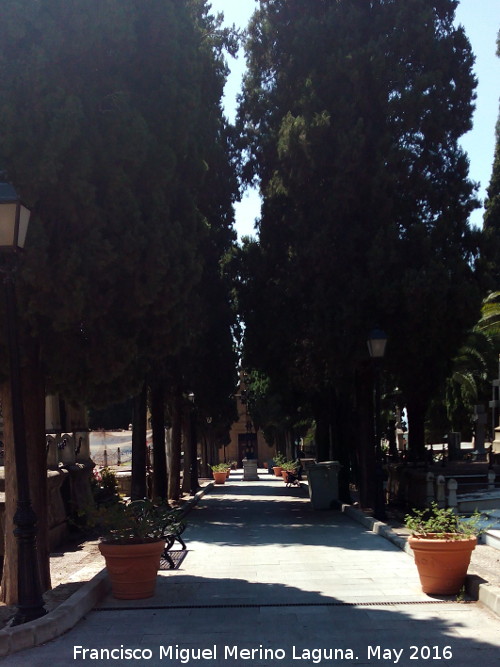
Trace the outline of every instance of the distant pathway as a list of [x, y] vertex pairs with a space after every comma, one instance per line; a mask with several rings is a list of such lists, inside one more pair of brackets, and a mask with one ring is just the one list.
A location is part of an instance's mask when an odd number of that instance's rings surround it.
[[[135, 602], [115, 600], [110, 596], [72, 631], [45, 646], [6, 658], [1, 665], [60, 666], [90, 664], [90, 657], [108, 664], [219, 666], [285, 667], [308, 667], [312, 665], [418, 665], [437, 664], [463, 667], [480, 662], [484, 665], [500, 664], [500, 620], [478, 605], [427, 597], [421, 592], [413, 559], [383, 538], [368, 531], [337, 511], [315, 512], [300, 489], [287, 489], [282, 481], [263, 472], [259, 482], [242, 482], [241, 475], [232, 473], [230, 482], [207, 493], [189, 516], [185, 536], [189, 551], [178, 570], [161, 572], [154, 598]], [[101, 650], [138, 650], [139, 660], [103, 660]]]

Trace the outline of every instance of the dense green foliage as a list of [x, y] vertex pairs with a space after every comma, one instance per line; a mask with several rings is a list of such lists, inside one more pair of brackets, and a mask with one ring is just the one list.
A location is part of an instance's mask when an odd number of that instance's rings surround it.
[[[24, 263], [17, 279], [24, 348], [29, 341], [33, 359], [40, 360], [42, 380], [48, 390], [83, 404], [101, 407], [135, 396], [133, 447], [133, 497], [145, 497], [145, 442], [147, 385], [154, 386], [159, 419], [154, 423], [162, 425], [164, 386], [174, 378], [169, 394], [191, 391], [189, 372], [177, 373], [183, 356], [195, 368], [194, 358], [204, 360], [206, 346], [218, 341], [211, 358], [212, 368], [220, 365], [222, 382], [207, 389], [210, 414], [229, 420], [228, 396], [234, 386], [233, 314], [230, 307], [229, 284], [222, 264], [234, 241], [232, 205], [237, 195], [227, 124], [220, 106], [227, 72], [224, 51], [235, 52], [235, 35], [221, 27], [221, 18], [212, 16], [207, 0], [16, 0], [3, 6], [0, 32], [0, 165], [33, 213]], [[44, 434], [39, 432], [30, 446], [35, 451], [43, 451]], [[38, 487], [46, 487], [45, 470], [39, 469]], [[195, 369], [200, 374], [211, 371], [202, 364]], [[166, 450], [154, 437], [157, 451]]]
[[[500, 169], [500, 114], [499, 116], [496, 129], [496, 145], [491, 179], [487, 191], [487, 197], [485, 203], [484, 228], [487, 243], [485, 247], [485, 253], [488, 265], [488, 270], [491, 280], [491, 289], [498, 290], [500, 283]], [[500, 58], [500, 31], [497, 41], [497, 54]]]
[[[231, 290], [237, 265], [239, 312], [245, 327], [244, 366], [255, 369], [252, 420], [265, 429], [270, 442], [286, 443], [315, 419], [319, 459], [336, 457], [343, 463], [342, 474], [373, 462], [373, 375], [364, 342], [373, 327], [383, 327], [389, 338], [385, 365], [410, 415], [410, 445], [415, 456], [423, 455], [425, 412], [457, 362], [448, 384], [450, 409], [475, 399], [473, 381], [483, 381], [487, 364], [478, 345], [461, 346], [479, 314], [480, 298], [476, 268], [480, 233], [466, 224], [475, 202], [475, 186], [468, 178], [468, 159], [457, 142], [470, 127], [474, 98], [473, 54], [462, 28], [453, 26], [457, 0], [262, 0], [249, 26], [246, 48], [248, 63], [235, 134], [223, 116], [221, 102], [227, 70], [223, 52], [236, 49], [235, 34], [221, 28], [205, 0], [16, 0], [3, 7], [0, 42], [0, 164], [34, 213], [28, 248], [18, 284], [24, 337], [37, 345], [48, 389], [89, 405], [105, 406], [136, 394], [142, 396], [140, 424], [145, 431], [146, 386], [155, 412], [156, 434], [163, 436], [166, 399], [180, 456], [180, 426], [188, 413], [181, 399], [194, 392], [197, 427], [220, 441], [235, 415], [235, 319]], [[258, 183], [264, 200], [258, 238], [234, 249], [233, 204], [237, 195], [235, 146], [241, 151], [240, 180]], [[493, 281], [498, 260], [498, 155], [489, 189], [485, 227], [492, 251], [486, 256]], [[479, 363], [472, 375], [458, 359], [473, 357]], [[155, 452], [166, 449], [155, 434]]]
[[[466, 438], [470, 436], [473, 425], [474, 413], [474, 406], [479, 403], [486, 405], [491, 395], [491, 379], [498, 376], [498, 358], [500, 351], [500, 311], [499, 307], [500, 295], [498, 289], [500, 280], [500, 117], [496, 129], [496, 143], [492, 174], [485, 202], [484, 229], [484, 238], [481, 257], [483, 261], [483, 276], [490, 291], [488, 295], [483, 301], [480, 319], [468, 336], [453, 363], [453, 371], [446, 383], [446, 397], [443, 403], [446, 407], [451, 430], [460, 431]], [[500, 32], [497, 41], [497, 55], [500, 56]]]
[[500, 292], [492, 292], [483, 301], [480, 319], [470, 332], [454, 360], [450, 377], [446, 379], [444, 397], [440, 395], [437, 400], [446, 410], [448, 423], [443, 425], [442, 432], [453, 431], [461, 432], [464, 440], [471, 439], [474, 426], [474, 414], [476, 405], [487, 405], [491, 397], [491, 380], [499, 375], [498, 361], [500, 353]]
[[[271, 0], [262, 2], [251, 23], [247, 45], [248, 70], [238, 117], [246, 151], [242, 177], [259, 183], [263, 199], [260, 240], [246, 247], [240, 297], [247, 325], [246, 351], [248, 363], [311, 396], [314, 413], [324, 439], [334, 440], [335, 453], [345, 460], [344, 443], [356, 441], [350, 424], [360, 379], [366, 385], [366, 336], [376, 324], [388, 333], [387, 363], [404, 395], [410, 418], [410, 443], [415, 453], [422, 453], [424, 414], [430, 399], [448, 373], [450, 364], [466, 332], [476, 321], [481, 297], [474, 276], [478, 237], [467, 225], [469, 213], [476, 205], [474, 185], [468, 180], [468, 160], [457, 141], [471, 126], [475, 83], [471, 49], [463, 30], [453, 26], [455, 0], [392, 2], [387, 0], [323, 2]], [[327, 418], [330, 428], [320, 425]]]
[[219, 265], [220, 256], [204, 253], [208, 244], [220, 251], [231, 242], [232, 203], [236, 187], [231, 177], [225, 125], [220, 105], [226, 71], [220, 48], [228, 36], [221, 33], [202, 0], [185, 2], [117, 0], [97, 1], [21, 0], [6, 7], [0, 29], [0, 117], [1, 121], [0, 158], [10, 178], [35, 212], [26, 261], [23, 310], [27, 313], [31, 336], [38, 338], [52, 390], [61, 390], [65, 396], [103, 404], [137, 390], [147, 367], [184, 346], [200, 327], [195, 295], [208, 263]]

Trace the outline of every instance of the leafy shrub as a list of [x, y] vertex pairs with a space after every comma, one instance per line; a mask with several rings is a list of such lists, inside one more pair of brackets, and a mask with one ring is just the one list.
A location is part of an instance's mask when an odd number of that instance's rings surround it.
[[174, 510], [165, 503], [144, 499], [127, 503], [119, 502], [109, 506], [99, 506], [87, 509], [85, 513], [87, 527], [95, 532], [103, 542], [118, 544], [143, 543], [161, 540], [173, 532], [181, 531], [183, 524], [181, 520], [179, 510]]
[[273, 460], [275, 464], [275, 466], [280, 466], [281, 468], [286, 461], [286, 457], [283, 454], [279, 453], [277, 453], [273, 458]]
[[226, 472], [229, 467], [227, 464], [223, 463], [219, 463], [219, 464], [212, 465], [210, 466], [213, 472]]
[[95, 502], [99, 504], [112, 504], [119, 501], [118, 484], [117, 478], [115, 473], [110, 467], [105, 467], [100, 470], [95, 466], [91, 480], [91, 491]]
[[466, 520], [455, 513], [452, 508], [439, 508], [436, 502], [432, 502], [430, 507], [423, 510], [413, 510], [411, 515], [406, 515], [405, 520], [406, 527], [410, 530], [413, 536], [420, 537], [442, 539], [442, 538], [455, 539], [461, 539], [478, 535], [485, 530], [478, 525], [482, 515], [476, 511], [471, 517]]

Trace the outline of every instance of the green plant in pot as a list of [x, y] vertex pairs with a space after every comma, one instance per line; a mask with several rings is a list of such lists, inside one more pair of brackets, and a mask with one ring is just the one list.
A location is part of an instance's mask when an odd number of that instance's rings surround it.
[[446, 595], [457, 594], [463, 587], [472, 553], [477, 543], [477, 537], [481, 531], [479, 524], [480, 514], [476, 512], [472, 517], [466, 520], [456, 514], [452, 508], [440, 508], [434, 501], [428, 509], [420, 510], [413, 510], [412, 514], [405, 517], [405, 525], [410, 531], [409, 544], [413, 551], [423, 591], [429, 594]]
[[296, 474], [297, 464], [295, 461], [289, 461], [285, 460], [282, 464], [281, 466], [282, 470], [282, 476], [286, 484], [288, 481], [288, 473]]
[[274, 464], [273, 469], [275, 476], [280, 477], [281, 477], [282, 467], [283, 465], [286, 461], [286, 457], [280, 453], [277, 453], [273, 458]]
[[122, 502], [95, 508], [86, 513], [87, 526], [98, 532], [100, 539], [99, 548], [106, 561], [106, 567], [111, 580], [113, 596], [120, 599], [139, 599], [151, 597], [154, 593], [161, 555], [165, 548], [166, 536], [179, 528], [180, 524], [179, 514], [164, 503], [155, 503], [147, 499], [128, 503]]
[[215, 483], [216, 484], [224, 484], [227, 477], [227, 464], [223, 463], [219, 463], [211, 466], [212, 471]]

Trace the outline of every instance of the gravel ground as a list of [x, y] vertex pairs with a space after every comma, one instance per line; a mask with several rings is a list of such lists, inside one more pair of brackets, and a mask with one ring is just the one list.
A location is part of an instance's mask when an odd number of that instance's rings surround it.
[[[88, 581], [104, 567], [104, 560], [98, 549], [98, 541], [94, 540], [76, 544], [71, 542], [67, 544], [58, 552], [51, 554], [50, 559], [50, 565], [52, 589], [44, 594], [45, 607], [49, 612], [63, 602]], [[0, 603], [0, 629], [6, 626], [17, 611], [15, 607]]]
[[473, 552], [471, 559], [471, 564], [469, 570], [470, 573], [476, 574], [489, 583], [494, 586], [500, 587], [500, 550], [484, 544], [479, 544]]

